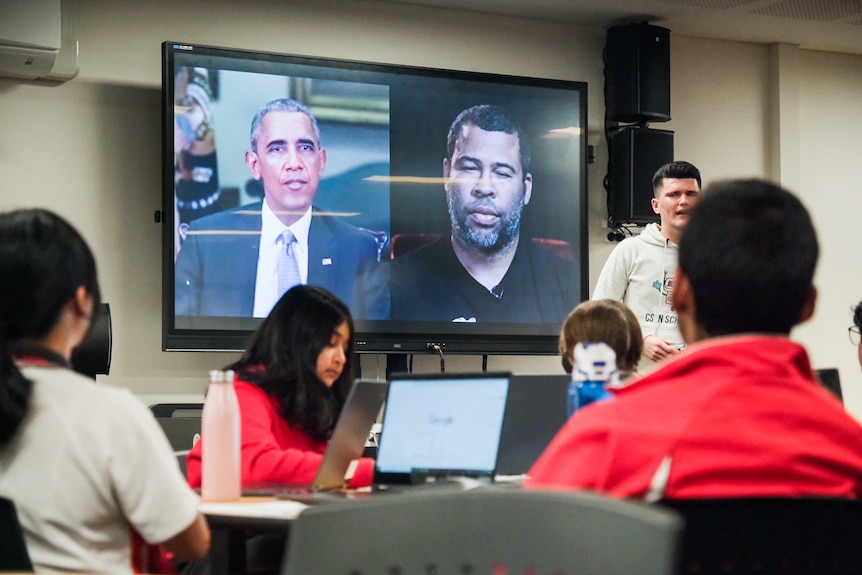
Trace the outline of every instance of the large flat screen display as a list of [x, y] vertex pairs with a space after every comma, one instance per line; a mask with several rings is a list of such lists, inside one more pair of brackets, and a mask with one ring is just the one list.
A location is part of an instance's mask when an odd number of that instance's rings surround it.
[[348, 304], [355, 319], [357, 352], [414, 353], [439, 345], [445, 353], [502, 354], [553, 354], [564, 316], [587, 295], [586, 186], [586, 83], [356, 62], [164, 42], [163, 47], [163, 349], [168, 350], [240, 350], [286, 288], [299, 282], [323, 286]]

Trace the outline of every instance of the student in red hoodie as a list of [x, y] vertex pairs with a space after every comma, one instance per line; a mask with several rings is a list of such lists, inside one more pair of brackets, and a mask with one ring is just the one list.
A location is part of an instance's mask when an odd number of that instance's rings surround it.
[[587, 406], [568, 421], [530, 471], [526, 486], [537, 488], [587, 488], [615, 496], [644, 499], [740, 496], [830, 496], [855, 498], [862, 496], [862, 428], [833, 396], [816, 382], [805, 349], [788, 338], [792, 327], [812, 317], [817, 292], [812, 283], [819, 250], [816, 234], [808, 212], [796, 197], [775, 185], [757, 180], [739, 180], [712, 185], [693, 209], [679, 245], [679, 263], [672, 297], [687, 350], [616, 392], [613, 399]]
[[[235, 385], [241, 416], [241, 475], [244, 488], [290, 483], [294, 484], [311, 483], [320, 464], [329, 439], [353, 381], [353, 322], [348, 307], [325, 288], [299, 284], [286, 292], [256, 331], [248, 348], [239, 360], [226, 368], [238, 373]], [[202, 436], [187, 456], [187, 477], [192, 488], [201, 486], [202, 444], [208, 439]], [[356, 468], [350, 487], [370, 486], [373, 465], [372, 459], [362, 458]]]

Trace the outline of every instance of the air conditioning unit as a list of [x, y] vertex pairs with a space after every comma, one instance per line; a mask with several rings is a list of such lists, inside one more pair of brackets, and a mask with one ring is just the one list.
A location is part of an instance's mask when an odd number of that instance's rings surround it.
[[0, 5], [0, 77], [7, 77], [34, 80], [68, 81], [78, 74], [78, 55], [77, 22], [71, 0], [1, 0]]

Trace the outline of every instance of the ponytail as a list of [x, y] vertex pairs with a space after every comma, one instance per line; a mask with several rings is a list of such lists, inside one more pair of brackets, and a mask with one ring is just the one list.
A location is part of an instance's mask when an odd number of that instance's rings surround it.
[[0, 334], [0, 449], [9, 443], [15, 435], [29, 409], [33, 385], [31, 381], [24, 377], [15, 364], [8, 352], [8, 346], [4, 336]]

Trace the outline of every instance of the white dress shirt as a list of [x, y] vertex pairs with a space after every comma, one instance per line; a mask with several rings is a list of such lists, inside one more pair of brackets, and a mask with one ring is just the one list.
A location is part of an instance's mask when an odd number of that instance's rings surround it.
[[311, 219], [311, 207], [302, 215], [300, 219], [289, 226], [285, 226], [276, 216], [264, 200], [261, 215], [262, 219], [261, 238], [259, 248], [253, 312], [254, 317], [266, 317], [279, 299], [277, 263], [279, 250], [284, 249], [284, 245], [279, 239], [284, 230], [289, 228], [296, 239], [294, 254], [298, 264], [302, 284], [307, 283], [308, 273], [308, 242]]

